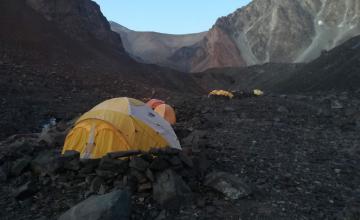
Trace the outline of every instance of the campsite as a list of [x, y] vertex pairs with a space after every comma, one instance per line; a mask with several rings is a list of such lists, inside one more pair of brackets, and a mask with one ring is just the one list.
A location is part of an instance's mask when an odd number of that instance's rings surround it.
[[[241, 219], [246, 220], [272, 219], [277, 220], [360, 220], [360, 30], [360, 3], [356, 0], [280, 0], [198, 1], [189, 0], [157, 3], [143, 0], [127, 2], [102, 0], [3, 0], [0, 6], [0, 220], [138, 220], [142, 219], [173, 220]], [[141, 29], [139, 25], [149, 24], [151, 29]]]

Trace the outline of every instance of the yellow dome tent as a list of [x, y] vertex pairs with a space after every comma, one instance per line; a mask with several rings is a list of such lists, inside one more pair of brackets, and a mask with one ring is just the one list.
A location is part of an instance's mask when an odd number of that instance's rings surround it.
[[227, 97], [231, 99], [234, 97], [233, 93], [223, 90], [214, 90], [210, 92], [208, 96], [210, 97], [211, 96], [222, 96]]
[[124, 98], [116, 98], [105, 101], [101, 103], [80, 117], [80, 119], [76, 122], [74, 127], [68, 134], [65, 141], [62, 153], [68, 150], [74, 150], [80, 152], [81, 158], [88, 159], [93, 159], [100, 158], [110, 152], [135, 150], [148, 151], [152, 148], [163, 148], [168, 147], [182, 149], [176, 135], [169, 123], [162, 118], [144, 103], [135, 99], [123, 97]]

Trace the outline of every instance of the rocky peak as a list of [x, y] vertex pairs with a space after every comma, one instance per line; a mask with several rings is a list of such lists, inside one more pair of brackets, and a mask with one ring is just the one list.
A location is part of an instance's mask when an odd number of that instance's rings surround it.
[[[249, 65], [261, 64], [271, 62], [282, 63], [305, 62], [311, 61], [319, 56], [323, 50], [329, 50], [355, 36], [360, 34], [360, 2], [357, 0], [346, 0], [342, 1], [334, 0], [253, 0], [250, 4], [237, 10], [231, 14], [227, 16], [219, 18], [201, 44], [204, 47], [196, 49], [206, 55], [199, 59], [198, 55], [188, 58], [192, 64], [191, 71], [202, 71], [214, 67], [219, 67]], [[216, 41], [207, 41], [218, 33], [220, 29], [223, 34], [223, 38]], [[231, 60], [226, 59], [221, 62], [216, 62], [221, 57], [228, 56], [229, 51], [232, 53]], [[222, 54], [213, 54], [214, 47], [221, 48]], [[235, 49], [228, 50], [226, 45], [235, 44]], [[239, 50], [238, 56], [233, 56], [235, 50]], [[205, 61], [209, 65], [204, 65]]]
[[248, 64], [255, 64], [269, 62], [280, 62], [309, 61], [319, 56], [322, 50], [327, 50], [336, 46], [340, 43], [360, 33], [360, 2], [356, 0], [339, 1], [335, 0], [255, 0], [246, 7], [240, 9], [226, 17], [219, 19], [215, 25], [220, 27], [227, 31], [238, 45], [244, 56]]
[[107, 20], [102, 14], [99, 6], [94, 2], [90, 0], [64, 0], [60, 1], [52, 0], [26, 0], [27, 4], [36, 11], [40, 13], [48, 20], [53, 22], [66, 33], [77, 40], [82, 41], [90, 41], [93, 39], [99, 40], [108, 44], [119, 51], [123, 51], [121, 39], [117, 34], [111, 31], [109, 22]]

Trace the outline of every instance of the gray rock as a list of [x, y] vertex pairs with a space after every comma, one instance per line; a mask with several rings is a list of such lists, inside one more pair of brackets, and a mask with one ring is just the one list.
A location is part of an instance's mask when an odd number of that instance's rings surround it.
[[168, 147], [169, 148], [154, 148], [149, 151], [149, 154], [154, 155], [158, 155], [156, 156], [163, 155], [176, 155], [180, 153], [181, 151], [181, 150]]
[[130, 218], [131, 208], [131, 194], [127, 191], [123, 191], [119, 190], [106, 194], [98, 196], [93, 196], [76, 205], [67, 211], [59, 217], [59, 220], [115, 220], [124, 220]]
[[32, 160], [31, 164], [31, 168], [33, 172], [39, 175], [54, 174], [62, 170], [63, 168], [63, 162], [64, 161], [60, 160], [59, 155], [51, 151], [44, 151], [39, 154], [36, 158]]
[[11, 169], [11, 175], [14, 176], [18, 176], [23, 173], [23, 171], [27, 168], [31, 161], [31, 158], [27, 156], [24, 157], [19, 159], [15, 161]]
[[151, 170], [160, 171], [162, 171], [167, 169], [171, 166], [170, 165], [165, 159], [161, 157], [158, 157], [154, 159], [151, 164], [150, 167]]
[[111, 171], [98, 169], [94, 172], [96, 172], [97, 176], [102, 177], [105, 179], [109, 179], [114, 177], [118, 175], [118, 173]]
[[360, 218], [360, 205], [358, 204], [359, 205], [355, 205], [347, 207], [346, 207], [338, 217], [338, 220], [359, 220]]
[[138, 190], [136, 191], [140, 192], [144, 192], [149, 191], [152, 189], [152, 183], [148, 183], [150, 182], [146, 183], [145, 183], [138, 186]]
[[156, 181], [155, 180], [155, 178], [153, 172], [149, 169], [147, 169], [145, 174], [148, 179], [152, 182]]
[[30, 181], [29, 181], [15, 190], [14, 195], [15, 198], [21, 200], [25, 199], [31, 196], [37, 191], [37, 187], [35, 183]]
[[147, 180], [146, 175], [142, 172], [141, 172], [134, 168], [131, 168], [130, 173], [131, 176], [135, 177], [138, 183], [142, 183], [147, 182]]
[[168, 158], [168, 160], [172, 166], [181, 166], [182, 164], [182, 162], [178, 156], [172, 156]]
[[80, 169], [79, 173], [84, 174], [89, 174], [95, 171], [95, 170], [99, 165], [100, 160], [96, 159], [88, 159], [84, 160], [80, 160], [80, 162], [82, 166], [81, 171]]
[[193, 161], [192, 160], [188, 155], [183, 152], [179, 154], [179, 156], [182, 162], [188, 166], [189, 167], [193, 167], [194, 165]]
[[195, 158], [194, 159], [194, 166], [198, 169], [198, 173], [199, 171], [201, 175], [204, 175], [210, 166], [211, 165], [209, 160], [207, 158], [206, 154], [202, 153], [200, 155]]
[[115, 172], [120, 173], [124, 173], [127, 171], [128, 167], [128, 160], [114, 159], [109, 158], [105, 157], [104, 156], [101, 160], [98, 168], [102, 170], [112, 171]]
[[144, 159], [137, 157], [134, 158], [133, 157], [129, 164], [129, 166], [143, 172], [145, 172], [150, 165], [149, 162], [145, 161]]
[[205, 185], [210, 187], [220, 192], [225, 196], [230, 199], [234, 200], [246, 197], [251, 194], [251, 189], [239, 178], [229, 173], [223, 172], [212, 172], [205, 177]]
[[289, 113], [289, 110], [284, 106], [279, 106], [277, 110], [279, 113], [285, 113], [285, 114]]
[[138, 150], [133, 150], [135, 151], [128, 151], [114, 152], [108, 153], [107, 156], [112, 159], [114, 159], [126, 157], [137, 155], [138, 155], [142, 152]]
[[170, 209], [178, 209], [182, 205], [184, 205], [189, 197], [191, 197], [191, 191], [187, 184], [183, 180], [180, 176], [170, 169], [168, 169], [161, 173], [156, 176], [156, 180], [153, 186], [153, 198], [161, 205], [165, 208]]
[[333, 100], [331, 103], [331, 108], [334, 109], [343, 109], [343, 105], [337, 100]]
[[194, 149], [198, 149], [200, 146], [200, 139], [204, 137], [206, 135], [206, 131], [196, 130], [191, 133], [185, 138], [182, 141], [182, 145], [185, 147], [192, 147]]
[[63, 155], [61, 155], [65, 158], [66, 158], [70, 160], [76, 159], [80, 159], [80, 153], [76, 151], [72, 150], [68, 151], [65, 151]]
[[4, 182], [7, 181], [8, 177], [8, 175], [1, 166], [0, 168], [0, 182]]
[[64, 168], [68, 170], [71, 170], [76, 171], [80, 170], [81, 167], [80, 162], [78, 159], [74, 159], [70, 161], [66, 161], [64, 164]]
[[104, 178], [99, 177], [95, 177], [91, 182], [90, 187], [90, 192], [98, 192], [100, 188], [101, 185], [105, 183], [103, 179]]

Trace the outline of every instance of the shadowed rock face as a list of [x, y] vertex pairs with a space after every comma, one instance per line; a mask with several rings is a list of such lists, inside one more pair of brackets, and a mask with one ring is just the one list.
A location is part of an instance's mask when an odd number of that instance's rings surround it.
[[[307, 62], [312, 60], [319, 56], [322, 50], [328, 50], [359, 34], [360, 32], [360, 2], [356, 0], [336, 1], [338, 0], [254, 0], [248, 6], [244, 7], [225, 17], [220, 18], [204, 39], [207, 43], [202, 43], [195, 46], [196, 50], [201, 51], [205, 55], [200, 58], [195, 52], [189, 59], [192, 65], [190, 71], [201, 71], [213, 67], [236, 66], [260, 64], [270, 62]], [[236, 49], [230, 50], [232, 59], [222, 59], [225, 53], [229, 53], [227, 46], [232, 44], [237, 46], [238, 53], [231, 53]], [[223, 34], [222, 40], [213, 40], [220, 28]], [[219, 50], [212, 50], [215, 46]]]
[[36, 11], [43, 15], [46, 19], [53, 22], [66, 33], [76, 40], [83, 41], [89, 41], [91, 37], [106, 43], [119, 51], [124, 51], [121, 39], [117, 34], [111, 31], [109, 23], [102, 14], [99, 7], [95, 2], [87, 0], [64, 0], [60, 1], [52, 0], [26, 0], [27, 4]]

